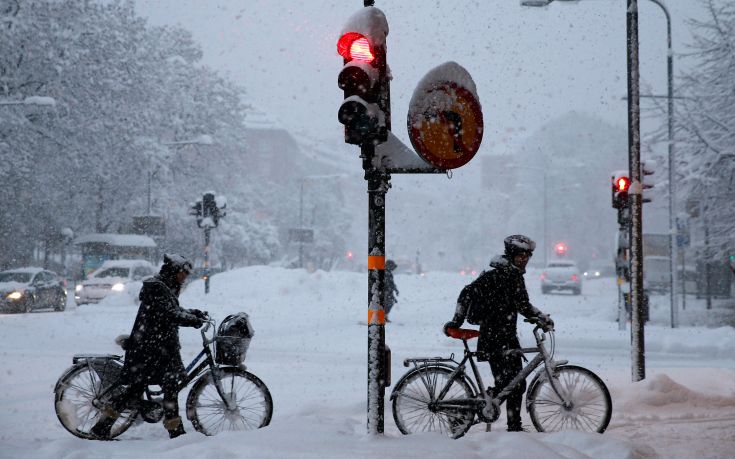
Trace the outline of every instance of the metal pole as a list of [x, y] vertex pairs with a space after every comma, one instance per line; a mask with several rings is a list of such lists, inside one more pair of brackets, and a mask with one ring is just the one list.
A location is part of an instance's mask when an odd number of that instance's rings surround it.
[[205, 226], [204, 232], [205, 238], [204, 257], [205, 255], [204, 262], [205, 290], [205, 294], [209, 294], [209, 277], [210, 279], [209, 270], [209, 262], [210, 240], [210, 234], [211, 228]]
[[385, 239], [385, 197], [390, 177], [386, 172], [372, 168], [371, 163], [376, 147], [370, 142], [366, 142], [361, 148], [368, 183], [369, 213], [368, 258], [368, 315], [367, 319], [368, 331], [368, 393], [367, 408], [368, 416], [367, 425], [368, 435], [382, 434], [384, 430], [384, 400], [386, 379], [385, 368], [385, 322], [384, 299]]
[[546, 170], [543, 173], [543, 178], [544, 198], [543, 202], [544, 208], [544, 245], [544, 268], [548, 265], [548, 227], [548, 196], [547, 183]]
[[674, 115], [673, 104], [673, 59], [671, 25], [671, 18], [668, 10], [663, 3], [658, 0], [650, 0], [661, 8], [665, 15], [667, 22], [667, 68], [668, 96], [668, 167], [669, 217], [670, 229], [669, 236], [670, 258], [670, 299], [671, 321], [671, 328], [676, 328], [676, 268], [677, 248], [675, 242], [675, 238], [677, 230], [675, 218], [675, 210], [674, 188], [673, 183], [675, 175], [674, 170], [675, 166], [673, 152], [674, 144], [673, 119]]
[[640, 153], [640, 104], [638, 37], [638, 7], [637, 0], [628, 0], [627, 19], [628, 116], [629, 160], [630, 177], [632, 182], [637, 188], [630, 196], [632, 202], [631, 207], [630, 243], [631, 253], [631, 307], [632, 311], [631, 340], [632, 380], [635, 382], [645, 379], [643, 293], [642, 246], [642, 207]]
[[[301, 182], [300, 193], [300, 203], [299, 226], [299, 232], [303, 227], [303, 205], [304, 183], [305, 179], [302, 178]], [[299, 267], [303, 269], [303, 238], [299, 236]]]
[[711, 263], [709, 239], [709, 222], [707, 216], [709, 204], [707, 201], [704, 206], [703, 216], [704, 228], [704, 237], [705, 249], [704, 258], [705, 262], [706, 294], [706, 309], [712, 309], [711, 280], [710, 278], [711, 274]]

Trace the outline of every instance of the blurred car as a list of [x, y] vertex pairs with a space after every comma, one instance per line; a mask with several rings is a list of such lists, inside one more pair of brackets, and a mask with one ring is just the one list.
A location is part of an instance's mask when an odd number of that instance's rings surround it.
[[546, 294], [553, 290], [571, 290], [574, 295], [581, 295], [582, 283], [582, 277], [576, 264], [574, 261], [560, 260], [549, 262], [541, 275], [541, 286], [542, 294]]
[[52, 308], [57, 311], [65, 310], [67, 300], [66, 281], [55, 273], [41, 268], [35, 268], [29, 267], [9, 270], [0, 272], [0, 311], [15, 312], [30, 312], [36, 309]]
[[585, 279], [596, 279], [604, 277], [615, 277], [616, 274], [614, 265], [610, 264], [598, 263], [590, 263], [586, 271], [582, 272]]
[[75, 298], [77, 305], [100, 302], [104, 298], [111, 294], [127, 294], [136, 299], [142, 285], [142, 281], [146, 278], [156, 274], [156, 268], [149, 262], [145, 260], [107, 260], [98, 269], [90, 274], [86, 280], [76, 286], [75, 291]]

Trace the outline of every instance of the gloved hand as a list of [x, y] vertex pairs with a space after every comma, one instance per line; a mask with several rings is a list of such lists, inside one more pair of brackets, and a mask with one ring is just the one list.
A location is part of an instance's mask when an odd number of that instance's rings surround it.
[[448, 328], [460, 328], [461, 324], [457, 322], [453, 321], [448, 321], [443, 327], [443, 331], [445, 335], [449, 336], [448, 332]]
[[197, 318], [196, 321], [193, 326], [197, 329], [201, 328], [206, 322], [205, 320], [201, 318]]
[[545, 332], [549, 332], [554, 330], [554, 322], [551, 318], [549, 314], [544, 314], [542, 313], [537, 316], [538, 320], [538, 323]]
[[191, 309], [190, 312], [199, 319], [206, 320], [209, 318], [209, 314], [205, 311], [202, 311], [198, 309]]

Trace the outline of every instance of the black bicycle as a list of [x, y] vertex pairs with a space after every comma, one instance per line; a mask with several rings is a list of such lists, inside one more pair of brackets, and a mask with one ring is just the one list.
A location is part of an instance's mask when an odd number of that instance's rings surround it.
[[[438, 431], [453, 438], [461, 438], [474, 424], [495, 422], [500, 415], [500, 407], [514, 388], [540, 366], [542, 366], [529, 384], [526, 395], [526, 408], [536, 429], [540, 432], [574, 430], [603, 433], [608, 426], [612, 412], [612, 404], [609, 392], [603, 381], [590, 370], [570, 364], [565, 360], [554, 360], [554, 331], [545, 332], [536, 319], [524, 320], [536, 324], [533, 333], [538, 347], [510, 350], [506, 353], [537, 353], [505, 388], [485, 389], [475, 361], [477, 353], [470, 351], [467, 341], [479, 336], [479, 331], [470, 329], [449, 328], [446, 333], [453, 338], [462, 340], [464, 347], [464, 358], [457, 363], [453, 354], [448, 358], [439, 357], [406, 359], [403, 366], [414, 366], [397, 383], [391, 395], [394, 420], [402, 434], [431, 431]], [[468, 361], [474, 380], [465, 372]], [[551, 350], [546, 350], [545, 343], [548, 334]]]
[[[229, 315], [215, 332], [215, 322], [209, 319], [201, 330], [203, 349], [186, 368], [187, 378], [182, 383], [182, 389], [194, 382], [186, 400], [186, 414], [196, 430], [208, 436], [224, 431], [250, 430], [268, 426], [273, 412], [273, 401], [267, 386], [255, 375], [247, 371], [243, 363], [253, 332], [245, 313]], [[118, 381], [123, 365], [123, 358], [119, 355], [80, 354], [73, 357], [73, 366], [66, 370], [55, 385], [55, 409], [57, 416], [64, 428], [77, 437], [91, 439], [90, 429], [96, 424], [112, 396], [120, 387]], [[163, 418], [162, 391], [156, 386], [148, 386], [140, 399], [126, 407], [112, 427], [110, 434], [111, 439], [121, 435], [138, 419], [151, 423], [159, 422]], [[243, 332], [236, 331], [243, 326], [248, 329]], [[212, 330], [212, 338], [208, 337], [208, 330]]]

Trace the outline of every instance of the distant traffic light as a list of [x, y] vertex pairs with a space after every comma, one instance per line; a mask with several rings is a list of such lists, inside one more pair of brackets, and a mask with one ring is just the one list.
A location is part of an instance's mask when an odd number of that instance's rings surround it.
[[653, 198], [651, 195], [651, 192], [646, 192], [654, 187], [654, 183], [652, 180], [651, 175], [655, 174], [656, 162], [649, 160], [645, 160], [647, 161], [642, 161], [641, 166], [642, 187], [643, 191], [642, 200], [643, 203], [652, 202]]
[[197, 225], [200, 226], [203, 218], [204, 213], [203, 208], [203, 202], [200, 200], [189, 204], [191, 205], [188, 212], [190, 216], [191, 215], [196, 217]]
[[568, 248], [566, 244], [562, 242], [558, 242], [560, 243], [555, 244], [555, 248], [554, 248], [557, 255], [563, 255], [567, 253]]
[[618, 209], [626, 208], [629, 207], [629, 197], [630, 179], [626, 172], [618, 172], [612, 175], [612, 207]]
[[376, 24], [363, 24], [358, 21], [353, 25], [364, 32], [348, 31], [342, 34], [337, 44], [337, 50], [344, 60], [344, 66], [338, 77], [338, 85], [344, 92], [344, 100], [338, 112], [338, 119], [345, 127], [345, 142], [358, 145], [370, 142], [377, 144], [387, 141], [390, 113], [389, 88], [389, 77], [387, 68], [385, 39], [387, 28], [380, 27], [385, 20], [381, 13], [377, 14], [369, 19]]

